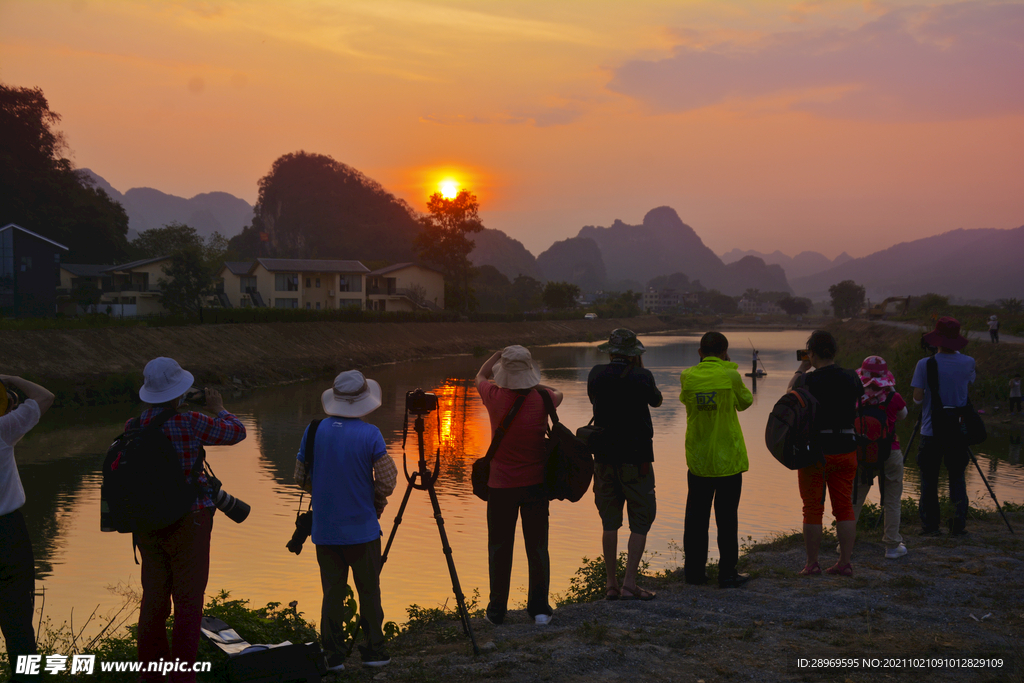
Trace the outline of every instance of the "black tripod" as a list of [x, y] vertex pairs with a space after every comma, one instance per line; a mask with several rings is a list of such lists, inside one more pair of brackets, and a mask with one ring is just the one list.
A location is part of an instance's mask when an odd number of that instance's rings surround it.
[[[413, 410], [409, 408], [409, 396], [407, 396], [407, 412], [415, 415], [414, 428], [418, 436], [418, 450], [419, 454], [418, 469], [411, 474], [408, 471], [404, 449], [408, 431], [408, 413], [403, 432], [403, 468], [408, 485], [396, 517], [392, 530], [381, 558], [382, 567], [386, 562], [413, 488], [428, 492], [446, 560], [457, 604], [457, 608], [464, 631], [471, 640], [474, 654], [480, 654], [471, 626], [468, 612], [444, 526], [444, 522], [434, 485], [439, 473], [440, 461], [440, 449], [438, 448], [434, 467], [432, 471], [428, 469], [425, 459], [424, 446], [424, 415], [429, 413], [431, 409]], [[440, 419], [438, 415], [438, 426], [440, 431]], [[419, 390], [410, 393], [424, 393]]]

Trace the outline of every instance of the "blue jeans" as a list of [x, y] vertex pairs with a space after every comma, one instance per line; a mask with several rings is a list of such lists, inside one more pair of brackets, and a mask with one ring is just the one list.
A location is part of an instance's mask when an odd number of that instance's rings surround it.
[[965, 527], [968, 504], [965, 477], [965, 471], [970, 458], [966, 446], [941, 440], [928, 436], [922, 436], [920, 448], [917, 458], [921, 474], [921, 497], [919, 505], [919, 514], [924, 532], [937, 530], [941, 524], [938, 497], [938, 481], [941, 464], [945, 463], [948, 474], [950, 499], [955, 507], [955, 515], [952, 521], [952, 531], [962, 531]]

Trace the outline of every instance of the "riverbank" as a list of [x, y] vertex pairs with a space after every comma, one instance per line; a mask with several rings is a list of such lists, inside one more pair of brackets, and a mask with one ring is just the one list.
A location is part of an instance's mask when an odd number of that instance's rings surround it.
[[[5, 374], [24, 375], [54, 390], [62, 405], [96, 405], [132, 399], [141, 383], [142, 367], [155, 356], [171, 356], [195, 375], [198, 383], [215, 387], [252, 388], [333, 375], [342, 370], [453, 354], [491, 351], [513, 343], [528, 346], [604, 339], [616, 327], [627, 327], [642, 334], [678, 329], [679, 322], [653, 316], [624, 319], [543, 321], [510, 323], [346, 323], [340, 322], [204, 325], [183, 327], [10, 331], [3, 332]], [[707, 325], [709, 321], [694, 318], [692, 325]]]
[[[503, 626], [494, 627], [478, 617], [471, 622], [483, 652], [475, 658], [456, 621], [442, 621], [409, 630], [392, 644], [392, 664], [384, 670], [365, 669], [353, 657], [347, 670], [333, 678], [338, 681], [492, 681], [496, 683], [521, 683], [525, 681], [852, 681], [1021, 681], [1024, 674], [1024, 583], [1019, 578], [1024, 570], [1024, 516], [1019, 510], [1009, 515], [1018, 535], [1011, 535], [996, 513], [972, 522], [966, 537], [919, 538], [911, 521], [905, 519], [904, 532], [909, 554], [897, 560], [885, 559], [879, 532], [860, 532], [853, 556], [854, 577], [798, 576], [805, 559], [801, 534], [754, 546], [741, 558], [740, 569], [755, 577], [744, 587], [732, 590], [685, 585], [679, 570], [644, 582], [659, 594], [652, 602], [594, 602], [560, 607], [548, 627], [536, 627], [522, 610], [511, 613]], [[1002, 659], [1007, 666], [996, 668], [912, 668], [913, 660], [984, 658]], [[857, 666], [810, 669], [797, 667], [797, 659], [855, 660]], [[829, 566], [837, 560], [834, 537], [822, 545], [822, 566]], [[880, 667], [868, 670], [862, 658], [880, 659]]]

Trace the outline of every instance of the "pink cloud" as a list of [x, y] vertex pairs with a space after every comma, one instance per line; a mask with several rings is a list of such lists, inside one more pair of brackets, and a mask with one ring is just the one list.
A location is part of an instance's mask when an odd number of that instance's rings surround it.
[[766, 98], [786, 98], [790, 107], [834, 118], [897, 120], [953, 120], [1024, 113], [1024, 4], [968, 2], [943, 6], [893, 10], [855, 29], [799, 30], [768, 35], [754, 44], [723, 42], [699, 48], [678, 44], [672, 57], [658, 61], [632, 60], [616, 70], [608, 88], [640, 100], [661, 111], [686, 111], [727, 102], [752, 102]]

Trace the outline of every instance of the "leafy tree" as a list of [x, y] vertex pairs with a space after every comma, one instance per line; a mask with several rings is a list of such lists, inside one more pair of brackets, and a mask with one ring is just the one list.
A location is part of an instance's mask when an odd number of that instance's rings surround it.
[[791, 296], [787, 296], [776, 301], [777, 303], [788, 315], [800, 315], [807, 314], [810, 309], [811, 301], [804, 298], [796, 298]]
[[71, 293], [71, 298], [83, 311], [95, 313], [103, 292], [92, 282], [86, 281], [73, 286]]
[[270, 256], [285, 258], [329, 258], [366, 260], [385, 259], [395, 262], [410, 261], [414, 256], [413, 242], [420, 229], [412, 208], [388, 192], [378, 183], [355, 169], [324, 155], [301, 151], [280, 156], [259, 183], [259, 192], [252, 223], [230, 241], [231, 250], [247, 258]]
[[467, 235], [483, 230], [483, 225], [478, 216], [479, 204], [476, 196], [463, 189], [454, 199], [447, 199], [440, 193], [434, 193], [427, 202], [428, 214], [421, 218], [422, 232], [416, 237], [415, 246], [421, 258], [439, 267], [445, 273], [446, 285], [451, 284], [452, 300], [446, 290], [446, 306], [465, 313], [471, 311], [472, 293], [470, 282], [473, 269], [468, 257], [475, 244]]
[[515, 301], [519, 311], [526, 311], [538, 309], [543, 305], [543, 294], [544, 288], [541, 282], [529, 276], [520, 274], [511, 282], [510, 301]]
[[473, 290], [479, 302], [479, 310], [484, 312], [497, 313], [506, 312], [512, 286], [507, 277], [493, 266], [489, 265], [484, 265], [476, 268], [472, 283]]
[[183, 249], [193, 249], [201, 251], [205, 248], [204, 241], [202, 237], [195, 228], [179, 223], [171, 223], [159, 228], [154, 228], [141, 232], [130, 244], [133, 257], [138, 260], [169, 255]]
[[127, 242], [128, 218], [122, 206], [75, 171], [70, 161], [63, 156], [68, 150], [63, 135], [55, 129], [61, 117], [51, 110], [41, 89], [11, 87], [0, 83], [0, 225], [15, 223], [67, 246], [70, 250], [61, 259], [66, 262], [108, 264], [122, 261], [128, 254]]
[[761, 301], [761, 293], [759, 289], [755, 288], [747, 288], [741, 297], [750, 301], [759, 302]]
[[738, 312], [738, 301], [733, 297], [723, 294], [717, 290], [713, 289], [706, 292], [701, 293], [698, 300], [701, 304], [715, 313], [722, 314], [734, 314]]
[[613, 293], [602, 300], [596, 307], [596, 311], [601, 318], [610, 318], [633, 317], [642, 313], [640, 303], [643, 297], [642, 293], [637, 293], [630, 290], [622, 293]]
[[575, 308], [577, 298], [580, 294], [580, 289], [578, 285], [566, 282], [548, 282], [545, 286], [543, 291], [542, 298], [545, 306], [552, 309], [557, 309], [561, 310]]
[[918, 300], [915, 310], [928, 313], [936, 311], [940, 311], [949, 307], [949, 297], [940, 295], [935, 293], [927, 293]]
[[1021, 300], [1016, 298], [1011, 298], [1007, 299], [1000, 299], [998, 303], [1007, 313], [1012, 314], [1020, 313], [1024, 304], [1022, 304]]
[[228, 242], [223, 236], [216, 232], [205, 241], [195, 228], [179, 223], [172, 223], [162, 227], [144, 231], [130, 244], [136, 259], [154, 258], [164, 256], [170, 257], [164, 271], [167, 277], [158, 280], [161, 290], [161, 303], [170, 311], [184, 314], [201, 313], [205, 298], [215, 292], [215, 277], [222, 267]]
[[834, 312], [836, 318], [850, 317], [859, 313], [864, 306], [865, 298], [865, 288], [851, 280], [845, 280], [829, 287], [829, 291]]

